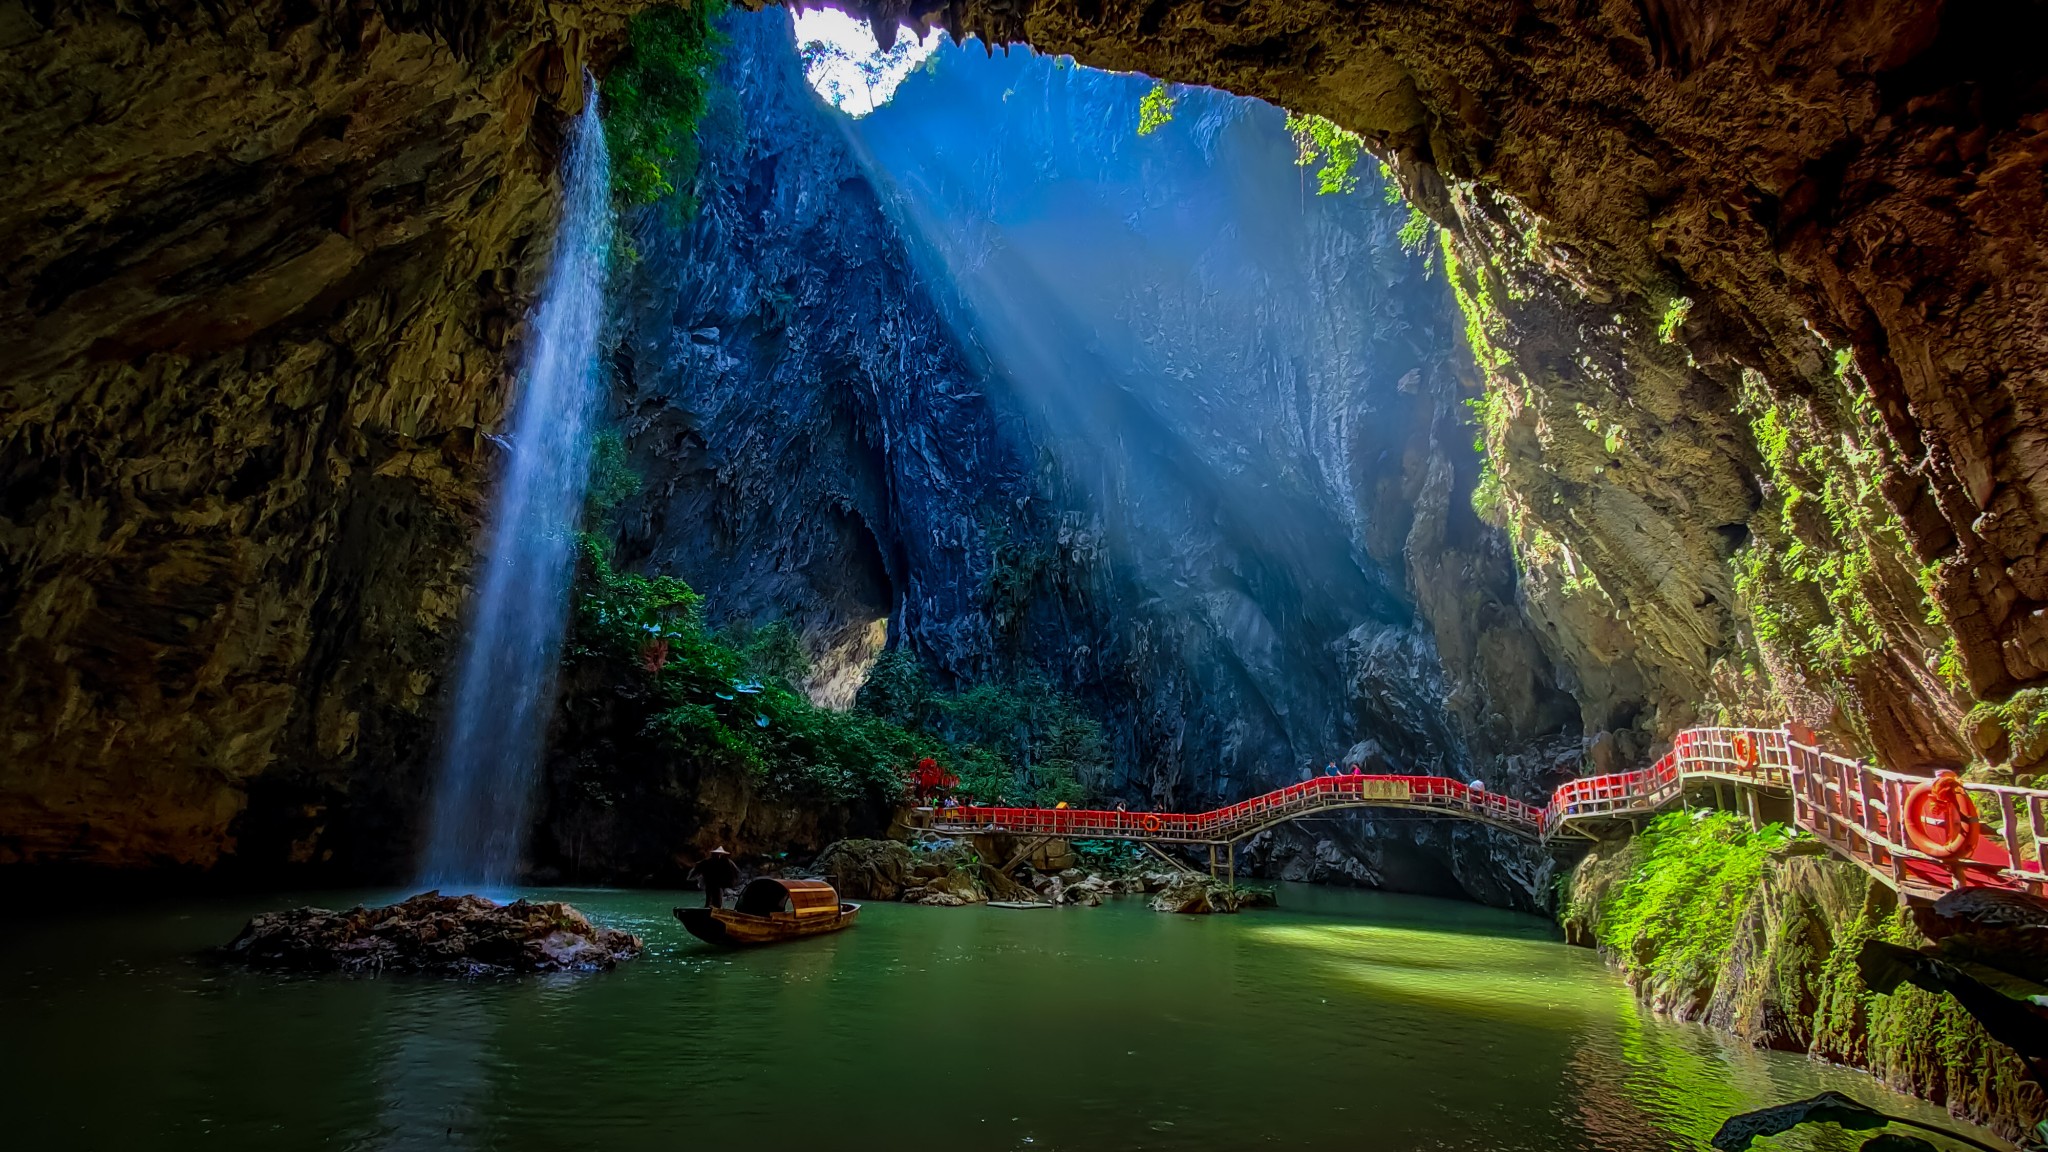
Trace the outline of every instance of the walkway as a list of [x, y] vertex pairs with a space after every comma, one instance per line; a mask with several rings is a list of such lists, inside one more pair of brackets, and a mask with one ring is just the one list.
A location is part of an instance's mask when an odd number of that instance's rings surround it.
[[1946, 864], [1911, 848], [1892, 814], [1903, 810], [1905, 795], [1925, 778], [1883, 770], [1794, 741], [1785, 729], [1697, 728], [1678, 733], [1671, 751], [1644, 770], [1576, 779], [1559, 787], [1541, 808], [1444, 777], [1409, 775], [1321, 776], [1219, 809], [1194, 814], [974, 806], [928, 812], [930, 829], [952, 835], [999, 833], [1038, 838], [1131, 840], [1155, 844], [1197, 844], [1226, 849], [1277, 824], [1320, 813], [1361, 807], [1421, 810], [1474, 820], [1544, 843], [1567, 838], [1594, 838], [1601, 825], [1651, 815], [1680, 801], [1693, 782], [1735, 786], [1757, 816], [1759, 797], [1790, 798], [1796, 824], [1900, 893], [1925, 898], [1956, 886], [2004, 888], [2048, 897], [2042, 833], [2048, 830], [2048, 790], [1968, 784], [1982, 818], [1984, 838], [1967, 860]]

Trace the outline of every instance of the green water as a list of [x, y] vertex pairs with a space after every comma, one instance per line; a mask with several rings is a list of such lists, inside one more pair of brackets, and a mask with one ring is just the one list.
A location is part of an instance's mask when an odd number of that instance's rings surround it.
[[[692, 894], [602, 891], [547, 892], [648, 940], [647, 955], [611, 974], [473, 982], [412, 978], [280, 977], [212, 967], [195, 953], [232, 937], [248, 914], [289, 901], [219, 902], [72, 914], [28, 923], [0, 941], [0, 1084], [11, 1148], [906, 1149], [1640, 1149], [1699, 1148], [1727, 1113], [1832, 1087], [1931, 1119], [1939, 1114], [1885, 1093], [1867, 1078], [1788, 1056], [1741, 1051], [1705, 1029], [1648, 1018], [1592, 953], [1559, 945], [1543, 921], [1442, 901], [1288, 887], [1280, 910], [1229, 917], [1173, 917], [1128, 900], [1102, 908], [1017, 911], [868, 905], [857, 927], [832, 937], [746, 953], [719, 953], [684, 935], [667, 910]], [[1833, 1131], [1776, 1147], [1850, 1150], [1862, 1142]]]

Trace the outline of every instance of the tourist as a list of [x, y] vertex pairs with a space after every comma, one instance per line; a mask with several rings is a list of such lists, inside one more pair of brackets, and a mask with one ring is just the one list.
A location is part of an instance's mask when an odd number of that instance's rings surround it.
[[705, 897], [705, 908], [722, 908], [726, 893], [740, 884], [740, 870], [722, 845], [714, 847], [706, 858], [690, 871], [690, 877], [701, 881]]
[[1334, 777], [1340, 775], [1339, 769], [1335, 762], [1330, 762], [1326, 767], [1326, 775]]
[[1349, 775], [1354, 776], [1360, 776], [1364, 775], [1361, 766], [1357, 763], [1352, 763], [1349, 767]]

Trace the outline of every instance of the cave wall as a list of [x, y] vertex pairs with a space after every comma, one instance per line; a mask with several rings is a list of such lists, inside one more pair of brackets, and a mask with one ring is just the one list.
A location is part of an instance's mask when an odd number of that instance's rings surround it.
[[0, 166], [9, 190], [0, 211], [0, 503], [0, 863], [207, 867], [237, 856], [385, 874], [406, 868], [446, 645], [459, 613], [489, 454], [478, 436], [503, 414], [507, 357], [546, 248], [561, 127], [582, 101], [579, 73], [617, 40], [628, 4], [168, 2], [133, 5], [0, 3]]
[[[1489, 384], [1516, 408], [1490, 454], [1548, 549], [1523, 551], [1525, 608], [1602, 755], [1627, 760], [1696, 711], [1826, 718], [1842, 738], [1910, 766], [2021, 754], [2013, 724], [1963, 721], [1964, 709], [2044, 681], [2039, 408], [2042, 380], [2042, 4], [1923, 0], [1820, 3], [1469, 0], [1443, 5], [866, 1], [848, 7], [1075, 54], [1082, 61], [1262, 96], [1358, 129], [1392, 160], [1408, 195], [1449, 228], [1471, 282], [1501, 284], [1492, 339], [1516, 353]], [[8, 254], [0, 279], [0, 557], [6, 755], [0, 767], [0, 860], [208, 864], [228, 854], [386, 862], [411, 833], [392, 817], [417, 793], [445, 636], [456, 618], [486, 456], [474, 436], [502, 411], [505, 365], [548, 215], [547, 179], [582, 61], [602, 62], [630, 3], [66, 4], [0, 4], [0, 162], [13, 180], [0, 219]], [[1860, 558], [1851, 601], [1810, 586], [1772, 593], [1810, 634], [1857, 616], [1880, 643], [1827, 665], [1769, 640], [1728, 562], [1760, 543]], [[1846, 451], [1881, 509], [1845, 532], [1788, 514], [1785, 477], [1755, 432], [1755, 397], [1783, 412], [1802, 443]], [[871, 638], [878, 578], [839, 612]], [[1678, 299], [1693, 305], [1671, 334], [1658, 331]]]
[[[1612, 653], [1621, 640], [1658, 682], [1652, 735], [1680, 726], [1723, 655], [1752, 644], [1714, 560], [1742, 535], [1744, 491], [1763, 488], [1756, 436], [1731, 419], [1747, 372], [1765, 401], [1797, 416], [1805, 440], [1876, 456], [1867, 478], [1900, 541], [1894, 549], [1832, 534], [1844, 553], [1879, 570], [1861, 608], [1841, 607], [1811, 629], [1865, 615], [1884, 653], [1799, 667], [1781, 651], [1760, 707], [1827, 716], [1841, 738], [1910, 766], [1951, 761], [1962, 753], [1957, 724], [1971, 697], [1999, 700], [2048, 676], [2038, 542], [2047, 528], [2037, 422], [2044, 389], [2042, 275], [2044, 71], [2032, 51], [2048, 8], [1970, 0], [1877, 0], [1859, 4], [1617, 0], [1595, 4], [1485, 0], [1449, 4], [924, 2], [869, 0], [851, 7], [921, 27], [926, 17], [993, 43], [1021, 41], [1092, 64], [1225, 88], [1334, 118], [1395, 160], [1406, 190], [1454, 232], [1475, 267], [1496, 251], [1441, 189], [1462, 185], [1541, 222], [1540, 240], [1510, 254], [1543, 266], [1562, 307], [1526, 309], [1515, 348], [1562, 361], [1517, 365], [1515, 386], [1555, 387], [1558, 413], [1634, 427], [1643, 462], [1699, 464], [1700, 498], [1646, 472], [1586, 483], [1589, 453], [1562, 450], [1552, 478], [1523, 476], [1525, 507], [1571, 499], [1593, 507], [1549, 516], [1548, 531], [1597, 573], [1627, 636], [1563, 636], [1559, 652]], [[1925, 585], [1938, 632], [1924, 630], [1925, 613], [1893, 612], [1900, 569]], [[1658, 333], [1674, 299], [1694, 302], [1679, 337], [1692, 362], [1681, 369]], [[1573, 370], [1582, 344], [1656, 379]], [[1930, 638], [1952, 657], [1945, 676], [1928, 667]], [[1578, 615], [1556, 599], [1547, 614], [1562, 627]], [[1843, 385], [1834, 351], [1845, 350], [1854, 379]]]

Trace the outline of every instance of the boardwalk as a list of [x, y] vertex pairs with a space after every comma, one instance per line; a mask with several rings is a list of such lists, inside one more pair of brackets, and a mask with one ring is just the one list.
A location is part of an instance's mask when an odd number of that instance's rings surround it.
[[1902, 894], [1925, 898], [1956, 886], [1995, 887], [2048, 896], [2042, 832], [2048, 829], [2048, 790], [1972, 784], [1966, 786], [1981, 815], [1984, 836], [1965, 859], [1945, 862], [1912, 848], [1899, 819], [1908, 792], [1927, 778], [1884, 770], [1795, 741], [1784, 729], [1712, 728], [1686, 729], [1658, 762], [1638, 771], [1580, 778], [1560, 786], [1545, 805], [1537, 806], [1442, 777], [1411, 775], [1321, 776], [1205, 813], [1176, 813], [973, 806], [927, 812], [926, 826], [953, 836], [994, 833], [1058, 839], [1117, 839], [1159, 844], [1205, 845], [1226, 850], [1265, 829], [1306, 816], [1353, 808], [1409, 809], [1470, 819], [1543, 843], [1594, 837], [1604, 826], [1648, 816], [1681, 802], [1690, 784], [1733, 787], [1755, 816], [1763, 799], [1790, 800], [1795, 823]]

